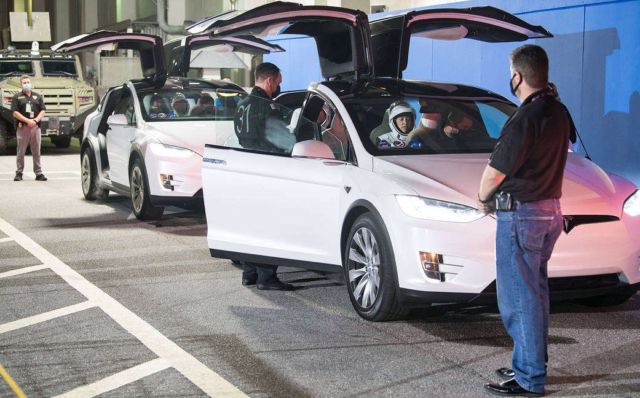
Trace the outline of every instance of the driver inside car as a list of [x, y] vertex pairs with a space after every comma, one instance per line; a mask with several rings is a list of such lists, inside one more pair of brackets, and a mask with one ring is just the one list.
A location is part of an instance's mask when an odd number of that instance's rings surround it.
[[389, 125], [390, 131], [381, 135], [377, 138], [376, 146], [381, 149], [392, 148], [403, 148], [407, 146], [409, 142], [408, 139], [409, 133], [414, 129], [416, 116], [416, 112], [410, 105], [403, 101], [397, 101], [392, 103], [388, 110], [389, 116]]

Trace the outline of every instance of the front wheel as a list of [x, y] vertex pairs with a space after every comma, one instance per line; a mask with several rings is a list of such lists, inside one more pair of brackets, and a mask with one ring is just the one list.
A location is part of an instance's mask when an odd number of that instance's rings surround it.
[[396, 280], [397, 276], [393, 251], [386, 231], [379, 221], [370, 213], [365, 213], [358, 218], [352, 226], [345, 247], [343, 264], [349, 295], [355, 310], [362, 317], [371, 321], [385, 321], [397, 319], [405, 315], [406, 311], [401, 306], [399, 302]]
[[136, 217], [141, 220], [151, 220], [160, 218], [162, 216], [164, 209], [163, 207], [156, 207], [151, 204], [147, 177], [144, 165], [140, 158], [136, 158], [130, 170], [130, 197], [133, 211]]
[[86, 200], [92, 201], [97, 199], [100, 200], [104, 200], [109, 196], [109, 191], [98, 186], [98, 182], [97, 169], [95, 156], [89, 147], [88, 147], [83, 150], [81, 160], [81, 180], [83, 193]]

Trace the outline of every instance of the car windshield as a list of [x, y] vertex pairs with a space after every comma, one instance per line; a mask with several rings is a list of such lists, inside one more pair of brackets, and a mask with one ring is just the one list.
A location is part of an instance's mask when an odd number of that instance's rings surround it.
[[492, 98], [471, 98], [467, 99], [439, 97], [379, 97], [367, 99], [360, 98], [344, 102], [356, 126], [360, 138], [368, 152], [375, 156], [394, 155], [473, 153], [488, 153], [492, 152], [502, 127], [516, 108], [512, 103]]
[[242, 97], [240, 92], [218, 89], [210, 86], [202, 87], [193, 86], [185, 89], [174, 88], [140, 92], [138, 95], [142, 110], [142, 115], [145, 120], [150, 122], [190, 120], [233, 120], [236, 108]]
[[0, 75], [17, 75], [26, 74], [33, 75], [33, 66], [31, 61], [26, 61], [0, 60]]
[[43, 75], [50, 76], [56, 75], [57, 76], [77, 76], [77, 72], [74, 59], [70, 59], [68, 60], [42, 60]]

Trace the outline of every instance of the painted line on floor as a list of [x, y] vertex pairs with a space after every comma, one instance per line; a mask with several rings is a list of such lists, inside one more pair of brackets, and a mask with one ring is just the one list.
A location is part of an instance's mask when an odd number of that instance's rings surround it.
[[[48, 181], [55, 180], [76, 180], [80, 177], [55, 177], [47, 176]], [[23, 176], [23, 180], [20, 182], [28, 182], [32, 180], [36, 182], [35, 177], [31, 178], [24, 178]], [[0, 181], [13, 181], [13, 178], [0, 178]], [[42, 183], [42, 180], [37, 182]]]
[[11, 242], [13, 241], [13, 239], [8, 237], [4, 238], [0, 238], [0, 243]]
[[[70, 171], [52, 171], [46, 170], [44, 171], [45, 175], [54, 174], [72, 174], [80, 176], [81, 174], [80, 172], [76, 170]], [[23, 176], [31, 176], [35, 177], [35, 173], [29, 172], [25, 172], [24, 171]], [[0, 175], [15, 175], [15, 172], [0, 172]]]
[[37, 271], [45, 269], [47, 269], [50, 267], [47, 265], [42, 264], [40, 265], [36, 265], [17, 269], [0, 273], [0, 279], [28, 273]]
[[4, 379], [16, 396], [18, 398], [26, 398], [26, 396], [22, 390], [19, 386], [12, 378], [2, 365], [1, 363], [0, 365], [0, 376]]
[[107, 392], [112, 391], [118, 388], [171, 367], [170, 363], [164, 359], [158, 358], [112, 375], [88, 385], [82, 386], [60, 395], [55, 396], [55, 398], [87, 398], [94, 397]]
[[14, 240], [44, 264], [48, 264], [53, 271], [84, 296], [92, 303], [96, 305], [130, 334], [136, 338], [159, 357], [165, 359], [174, 368], [208, 395], [219, 397], [247, 397], [239, 389], [206, 366], [120, 303], [90, 282], [81, 275], [23, 233], [0, 217], [0, 231]]
[[91, 308], [96, 307], [96, 304], [92, 303], [89, 300], [81, 303], [61, 308], [25, 318], [3, 324], [0, 324], [0, 334], [1, 334], [16, 330], [61, 317], [85, 310]]

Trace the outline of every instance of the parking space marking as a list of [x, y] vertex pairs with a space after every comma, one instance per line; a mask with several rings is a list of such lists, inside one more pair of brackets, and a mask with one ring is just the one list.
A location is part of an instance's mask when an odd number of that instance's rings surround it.
[[0, 334], [1, 334], [16, 330], [50, 320], [71, 314], [91, 308], [96, 307], [96, 304], [86, 301], [81, 303], [61, 308], [25, 318], [3, 324], [0, 324]]
[[166, 369], [171, 366], [169, 362], [161, 358], [158, 358], [112, 375], [91, 384], [79, 387], [63, 394], [55, 396], [55, 398], [90, 398], [116, 389], [130, 383]]
[[28, 251], [42, 263], [49, 265], [50, 269], [88, 299], [90, 303], [94, 304], [102, 310], [125, 330], [137, 339], [160, 358], [166, 360], [174, 368], [189, 380], [210, 396], [239, 397], [247, 397], [239, 389], [206, 366], [120, 303], [90, 282], [81, 275], [23, 233], [0, 217], [0, 230], [6, 235], [13, 238], [18, 244]]
[[0, 238], [0, 243], [10, 242], [14, 240], [12, 238], [8, 238], [8, 237], [6, 238]]
[[42, 264], [40, 265], [36, 265], [17, 269], [0, 273], [0, 279], [14, 276], [46, 269], [50, 268], [48, 267], [50, 266]]
[[19, 386], [12, 378], [2, 365], [1, 363], [0, 365], [0, 375], [7, 383], [16, 396], [18, 398], [26, 398], [26, 396], [22, 390]]

